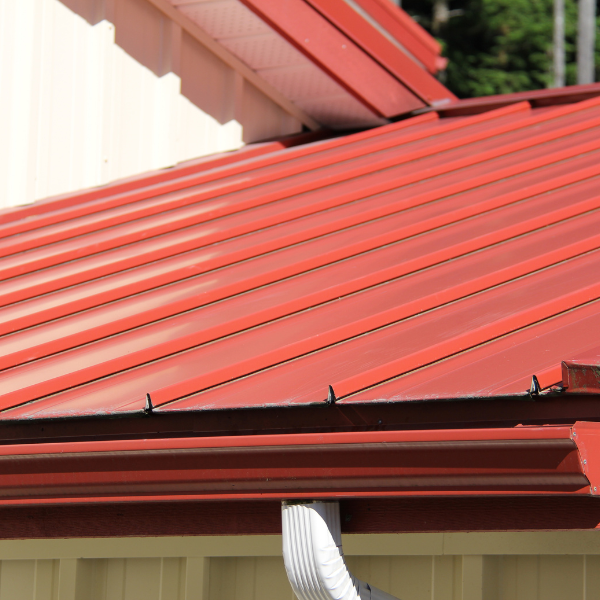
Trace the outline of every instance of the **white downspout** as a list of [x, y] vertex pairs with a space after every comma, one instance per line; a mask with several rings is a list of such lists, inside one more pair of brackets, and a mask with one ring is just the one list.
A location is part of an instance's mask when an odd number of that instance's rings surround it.
[[339, 502], [324, 502], [317, 501], [306, 503], [282, 503], [283, 556], [287, 575], [294, 592], [299, 600], [398, 600], [398, 599], [353, 577], [345, 563], [342, 547], [339, 508]]

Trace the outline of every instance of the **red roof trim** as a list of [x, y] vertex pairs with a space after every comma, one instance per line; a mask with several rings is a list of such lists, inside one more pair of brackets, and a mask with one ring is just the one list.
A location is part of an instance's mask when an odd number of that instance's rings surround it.
[[423, 107], [424, 103], [411, 93], [404, 85], [371, 59], [363, 50], [319, 14], [303, 0], [240, 0], [250, 9], [309, 58], [333, 79], [353, 95], [376, 115], [388, 118], [407, 113]]
[[431, 73], [435, 73], [440, 69], [439, 58], [441, 51], [441, 45], [405, 12], [388, 0], [354, 0], [386, 30], [392, 35], [418, 59], [422, 62]]
[[100, 502], [172, 499], [207, 499], [385, 497], [395, 496], [540, 494], [589, 495], [589, 483], [583, 473], [576, 444], [577, 439], [567, 427], [548, 427], [460, 431], [382, 432], [148, 440], [139, 440], [0, 446], [0, 504], [27, 504], [65, 502]]
[[457, 99], [454, 95], [436, 79], [421, 67], [366, 21], [343, 0], [306, 0], [326, 18], [358, 44], [374, 59], [418, 96], [428, 104], [452, 101]]
[[585, 394], [600, 394], [600, 346], [586, 351], [583, 355], [562, 362], [562, 387], [570, 393]]
[[526, 91], [510, 94], [505, 94], [462, 100], [443, 106], [439, 106], [434, 109], [443, 117], [453, 117], [473, 115], [507, 106], [514, 103], [528, 101], [534, 108], [582, 102], [600, 96], [600, 82], [591, 84], [570, 86], [559, 88]]

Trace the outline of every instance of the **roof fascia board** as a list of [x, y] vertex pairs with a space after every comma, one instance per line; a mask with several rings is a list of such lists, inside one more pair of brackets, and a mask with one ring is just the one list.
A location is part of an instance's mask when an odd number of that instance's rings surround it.
[[424, 104], [398, 80], [376, 63], [351, 40], [325, 19], [314, 9], [302, 0], [282, 0], [276, 3], [269, 0], [240, 0], [251, 10], [376, 115], [387, 118], [399, 115], [421, 108]]
[[557, 423], [571, 423], [583, 419], [600, 419], [599, 396], [554, 393], [541, 396], [532, 402], [529, 397], [508, 397], [490, 398], [480, 401], [471, 398], [462, 400], [417, 402], [411, 401], [322, 406], [250, 408], [235, 411], [223, 410], [209, 410], [181, 412], [153, 412], [150, 416], [140, 411], [121, 415], [117, 418], [94, 415], [85, 417], [16, 419], [0, 421], [0, 430], [5, 443], [69, 442], [80, 439], [96, 439], [106, 437], [117, 439], [128, 439], [134, 437], [155, 438], [161, 436], [189, 436], [200, 432], [204, 436], [225, 435], [229, 436], [248, 435], [257, 430], [272, 435], [299, 432], [307, 433], [376, 430], [383, 421], [388, 429], [403, 428], [427, 429], [441, 426], [461, 428], [476, 427], [483, 423], [490, 427], [513, 427], [519, 424], [537, 425]]
[[320, 124], [294, 104], [251, 69], [222, 46], [188, 18], [165, 0], [147, 0], [170, 19], [176, 23], [197, 41], [237, 72], [274, 102], [312, 131], [320, 129]]
[[394, 76], [401, 81], [427, 104], [449, 102], [457, 99], [454, 95], [420, 65], [408, 50], [399, 48], [399, 42], [394, 43], [374, 26], [368, 13], [363, 17], [347, 2], [351, 0], [307, 0], [310, 4], [351, 39], [360, 45], [362, 49]]

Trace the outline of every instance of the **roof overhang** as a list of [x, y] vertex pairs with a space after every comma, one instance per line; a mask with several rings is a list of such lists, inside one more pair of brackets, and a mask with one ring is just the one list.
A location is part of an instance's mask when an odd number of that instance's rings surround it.
[[455, 101], [456, 97], [433, 76], [446, 62], [440, 57], [441, 47], [432, 37], [399, 8], [379, 0], [230, 0], [168, 0], [177, 10], [300, 110], [325, 127], [336, 129], [369, 127], [385, 123], [388, 119], [430, 106]]

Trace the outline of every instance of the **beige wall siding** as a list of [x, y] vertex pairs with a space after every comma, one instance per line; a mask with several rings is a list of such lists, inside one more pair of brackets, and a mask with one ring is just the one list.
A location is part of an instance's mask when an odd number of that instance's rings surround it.
[[301, 131], [301, 123], [269, 99], [145, 0], [0, 0], [0, 207], [18, 205], [41, 198], [101, 184], [149, 170], [170, 166], [183, 160], [240, 147], [243, 143]]
[[[281, 538], [277, 536], [235, 536], [228, 537], [151, 538], [1, 541], [0, 546], [0, 600], [293, 600], [280, 553]], [[352, 535], [344, 537], [348, 563], [355, 575], [405, 600], [600, 600], [600, 532], [572, 532], [376, 535]]]
[[[57, 559], [53, 560], [3, 560], [0, 566], [0, 600], [295, 600], [280, 557], [229, 557], [225, 558], [183, 557], [158, 558]], [[444, 556], [348, 557], [348, 564], [356, 576], [404, 600], [600, 600], [600, 556], [498, 556], [464, 555], [459, 556]]]

